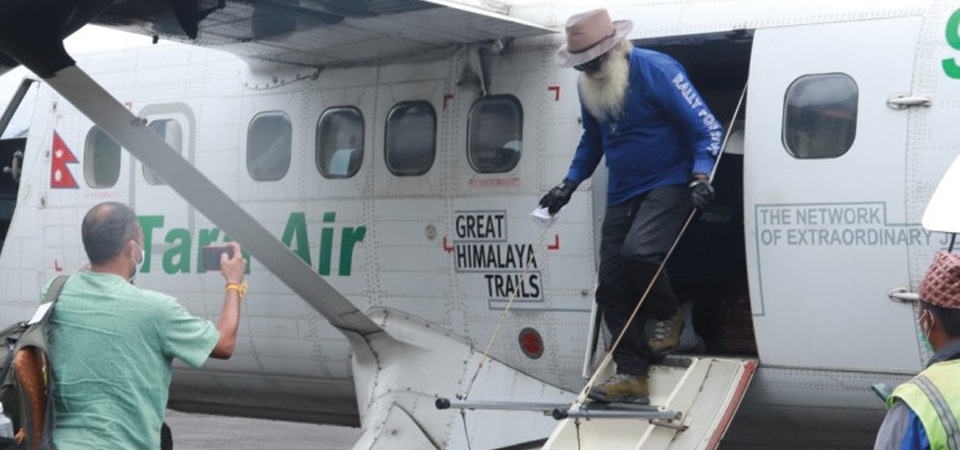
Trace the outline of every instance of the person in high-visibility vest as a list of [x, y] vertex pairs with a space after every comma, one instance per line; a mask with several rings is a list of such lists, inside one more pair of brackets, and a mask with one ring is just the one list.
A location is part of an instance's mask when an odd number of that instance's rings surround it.
[[889, 411], [880, 429], [875, 445], [875, 450], [960, 450], [960, 369], [960, 256], [941, 251], [936, 256], [921, 285], [920, 292], [921, 303], [919, 321], [921, 332], [921, 339], [934, 353], [925, 370], [911, 380], [898, 386], [888, 400]]

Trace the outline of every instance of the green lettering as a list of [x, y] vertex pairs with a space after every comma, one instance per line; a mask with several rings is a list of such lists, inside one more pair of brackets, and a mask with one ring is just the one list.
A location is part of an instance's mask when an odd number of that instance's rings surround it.
[[141, 273], [149, 273], [151, 269], [152, 243], [152, 234], [154, 229], [163, 227], [164, 223], [164, 216], [138, 216], [138, 220], [144, 235], [143, 245], [144, 243], [145, 258], [140, 270]]
[[210, 229], [200, 229], [198, 236], [198, 253], [197, 272], [202, 273], [206, 271], [203, 266], [202, 249], [204, 247], [214, 243], [219, 239], [220, 231], [217, 227]]
[[353, 252], [356, 243], [363, 241], [366, 233], [366, 227], [361, 226], [356, 228], [347, 227], [342, 230], [342, 237], [340, 259], [339, 274], [342, 276], [351, 276]]
[[[163, 240], [169, 244], [162, 257], [163, 270], [168, 274], [191, 273], [192, 236], [189, 230], [181, 228], [173, 228], [166, 235]], [[312, 266], [309, 237], [305, 212], [290, 213], [281, 241], [308, 265]], [[345, 227], [341, 233], [339, 265], [338, 275], [343, 276], [350, 276], [352, 272], [354, 250], [357, 244], [365, 239], [367, 229], [364, 225], [357, 227]], [[336, 212], [325, 212], [322, 216], [322, 223], [332, 225], [321, 228], [321, 239], [318, 257], [318, 274], [325, 276], [331, 275], [334, 243]], [[144, 235], [145, 260], [141, 268], [141, 273], [150, 273], [152, 256], [154, 231], [164, 227], [165, 217], [161, 215], [137, 217]], [[197, 244], [197, 273], [205, 272], [202, 261], [202, 248], [216, 243], [221, 234], [220, 228], [198, 229]], [[251, 254], [244, 249], [242, 256], [246, 261], [246, 273], [251, 274]], [[223, 243], [234, 242], [231, 237], [223, 234]], [[955, 16], [960, 27], [960, 11]], [[960, 35], [956, 44], [960, 47]]]
[[330, 275], [331, 271], [332, 250], [333, 230], [332, 228], [323, 228], [321, 232], [321, 245], [320, 249], [318, 273], [322, 275]]
[[[177, 228], [170, 231], [165, 238], [165, 243], [172, 244], [176, 241], [180, 241], [179, 245], [170, 248], [163, 254], [163, 266], [164, 270], [167, 274], [184, 273], [189, 273], [190, 269], [190, 264], [191, 236], [189, 230]], [[179, 259], [175, 264], [174, 259]]]
[[305, 213], [291, 213], [288, 220], [282, 239], [282, 241], [286, 246], [291, 247], [294, 238], [296, 238], [296, 247], [293, 251], [309, 266], [312, 266], [306, 223]]
[[[331, 271], [331, 267], [333, 240], [333, 228], [329, 227], [324, 227], [321, 231], [321, 242], [319, 252], [318, 273], [322, 275], [330, 275]], [[335, 222], [336, 214], [335, 212], [327, 212], [323, 214], [323, 223], [331, 223]]]
[[[951, 47], [956, 50], [960, 50], [960, 8], [952, 14], [947, 23], [946, 30], [946, 40]], [[960, 67], [953, 58], [949, 58], [942, 61], [942, 66], [946, 74], [950, 77], [956, 79], [960, 79]]]

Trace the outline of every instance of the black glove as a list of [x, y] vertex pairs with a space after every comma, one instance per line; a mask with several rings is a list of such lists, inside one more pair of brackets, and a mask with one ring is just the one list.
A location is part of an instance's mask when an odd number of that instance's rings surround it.
[[703, 210], [711, 203], [715, 196], [715, 192], [708, 178], [697, 178], [690, 185], [693, 204], [698, 209]]
[[539, 206], [547, 208], [550, 215], [553, 215], [569, 202], [571, 195], [577, 189], [577, 184], [565, 179], [565, 180], [553, 188], [545, 195], [540, 199]]

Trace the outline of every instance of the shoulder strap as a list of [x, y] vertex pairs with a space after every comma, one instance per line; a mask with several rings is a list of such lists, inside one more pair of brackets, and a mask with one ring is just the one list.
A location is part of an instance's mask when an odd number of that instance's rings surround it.
[[50, 315], [54, 305], [60, 295], [65, 284], [69, 277], [68, 275], [61, 275], [55, 278], [48, 288], [43, 301], [38, 308], [33, 318], [28, 322], [30, 326], [40, 323], [45, 323]]
[[66, 282], [69, 278], [69, 275], [59, 275], [54, 280], [49, 287], [47, 291], [44, 299], [44, 303], [55, 302], [58, 298]]
[[[50, 386], [45, 378], [43, 391], [46, 405], [43, 424], [39, 441], [34, 443], [35, 448], [46, 450], [57, 450], [52, 441], [52, 435], [56, 418], [54, 412], [53, 397]], [[44, 313], [40, 321], [28, 330], [22, 339], [20, 344], [31, 344], [42, 351], [41, 361], [43, 366], [47, 367], [48, 363], [47, 354], [47, 338], [44, 326], [50, 315], [53, 308], [51, 304]], [[69, 275], [60, 275], [55, 278], [48, 288], [44, 298], [44, 304], [57, 302], [65, 284], [69, 278]]]

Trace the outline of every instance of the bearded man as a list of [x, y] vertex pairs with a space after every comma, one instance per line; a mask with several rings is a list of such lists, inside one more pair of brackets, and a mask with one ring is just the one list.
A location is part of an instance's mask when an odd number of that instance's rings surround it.
[[[566, 204], [580, 183], [590, 177], [603, 156], [610, 171], [606, 212], [603, 224], [598, 288], [595, 296], [609, 331], [616, 337], [626, 328], [624, 339], [613, 352], [618, 374], [590, 391], [592, 399], [608, 402], [649, 403], [648, 374], [650, 363], [677, 348], [685, 322], [665, 272], [653, 279], [693, 206], [704, 208], [715, 196], [709, 180], [721, 145], [722, 129], [678, 62], [663, 53], [634, 47], [626, 38], [633, 26], [629, 21], [612, 22], [606, 10], [600, 9], [572, 16], [566, 24], [567, 43], [556, 52], [557, 64], [580, 71], [579, 88], [584, 131], [566, 178], [539, 201], [553, 215]], [[637, 319], [627, 328], [627, 321], [650, 282], [654, 283]]]

